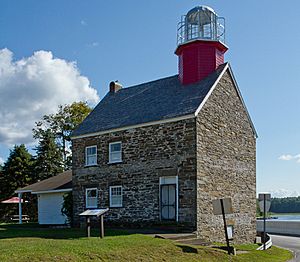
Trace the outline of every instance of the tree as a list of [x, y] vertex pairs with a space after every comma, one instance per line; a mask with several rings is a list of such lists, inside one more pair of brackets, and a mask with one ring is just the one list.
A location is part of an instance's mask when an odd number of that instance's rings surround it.
[[32, 173], [33, 160], [32, 155], [29, 153], [24, 144], [22, 144], [19, 146], [15, 145], [4, 165], [1, 178], [0, 196], [1, 200], [3, 198], [9, 197], [13, 195], [15, 190], [19, 188], [30, 184], [34, 182], [35, 178], [33, 171]]
[[72, 132], [84, 119], [91, 111], [91, 108], [84, 102], [75, 102], [70, 105], [60, 105], [56, 114], [43, 115], [42, 120], [35, 123], [35, 127], [33, 130], [33, 137], [36, 139], [41, 139], [46, 131], [50, 131], [54, 136], [56, 144], [58, 145], [63, 155], [63, 161], [64, 159], [66, 170], [71, 164], [71, 159], [70, 155], [71, 153], [69, 149], [71, 140], [70, 136]]
[[36, 157], [34, 170], [40, 180], [42, 180], [54, 176], [63, 171], [63, 161], [61, 152], [55, 142], [54, 136], [50, 130], [46, 130], [41, 133], [39, 143], [36, 149], [37, 156]]
[[61, 210], [62, 214], [66, 216], [69, 224], [72, 226], [73, 224], [73, 199], [72, 192], [67, 192], [63, 197], [63, 204]]
[[296, 197], [292, 197], [278, 198], [272, 198], [271, 201], [271, 206], [270, 211], [276, 213], [299, 213], [300, 211], [300, 196]]
[[[0, 173], [0, 200], [8, 198], [14, 195], [16, 189], [23, 187], [36, 182], [36, 178], [34, 173], [32, 169], [33, 165], [33, 159], [31, 155], [27, 150], [24, 144], [19, 146], [15, 145], [13, 149], [10, 152], [10, 154], [7, 160], [4, 164], [3, 170]], [[24, 212], [28, 214], [32, 218], [34, 218], [36, 213], [36, 199], [28, 194], [25, 199], [30, 201], [24, 205]], [[17, 205], [12, 206], [6, 205], [0, 205], [0, 218], [17, 213]]]

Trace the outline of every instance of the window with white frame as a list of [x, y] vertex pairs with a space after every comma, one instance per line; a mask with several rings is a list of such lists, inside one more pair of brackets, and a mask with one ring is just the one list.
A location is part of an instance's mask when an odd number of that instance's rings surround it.
[[110, 192], [110, 207], [122, 207], [122, 186], [110, 186], [109, 190]]
[[87, 188], [86, 191], [86, 208], [97, 208], [98, 204], [97, 206], [98, 191], [97, 188]]
[[114, 142], [109, 144], [109, 163], [113, 163], [122, 162], [122, 143], [120, 142]]
[[96, 165], [97, 163], [97, 147], [96, 145], [94, 146], [89, 146], [85, 148], [86, 164], [86, 166]]

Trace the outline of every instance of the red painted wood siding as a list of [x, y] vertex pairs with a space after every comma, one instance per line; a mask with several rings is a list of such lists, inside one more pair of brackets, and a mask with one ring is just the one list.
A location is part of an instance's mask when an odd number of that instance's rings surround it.
[[202, 41], [196, 40], [196, 41], [184, 44], [178, 47], [175, 53], [179, 56], [178, 69], [179, 74], [179, 78], [183, 85], [185, 85], [200, 81], [214, 71], [220, 65], [224, 63], [224, 54], [228, 48], [219, 42], [207, 41]]

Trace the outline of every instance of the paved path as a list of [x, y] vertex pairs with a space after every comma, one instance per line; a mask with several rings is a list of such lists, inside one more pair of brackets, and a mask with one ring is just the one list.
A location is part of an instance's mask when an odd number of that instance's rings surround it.
[[300, 261], [300, 237], [287, 236], [277, 235], [271, 235], [272, 241], [272, 242], [274, 245], [288, 249], [294, 252], [294, 254], [295, 258], [289, 261], [292, 262]]

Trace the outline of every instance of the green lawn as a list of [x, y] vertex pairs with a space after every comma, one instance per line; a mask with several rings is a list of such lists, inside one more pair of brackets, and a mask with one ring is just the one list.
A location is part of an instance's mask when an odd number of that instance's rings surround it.
[[291, 258], [291, 252], [274, 247], [265, 252], [261, 251], [255, 251], [256, 245], [251, 245], [237, 246], [237, 250], [245, 250], [249, 253], [240, 254], [235, 257], [227, 255], [225, 251], [215, 248], [202, 247], [185, 245], [174, 242], [168, 240], [158, 239], [148, 236], [137, 234], [127, 234], [126, 231], [107, 230], [105, 239], [96, 238], [97, 231], [93, 231], [91, 239], [86, 238], [83, 230], [75, 229], [50, 229], [40, 228], [36, 225], [29, 224], [21, 225], [16, 225], [0, 224], [0, 261], [88, 261], [92, 260], [97, 261], [174, 261], [240, 261], [286, 261]]

